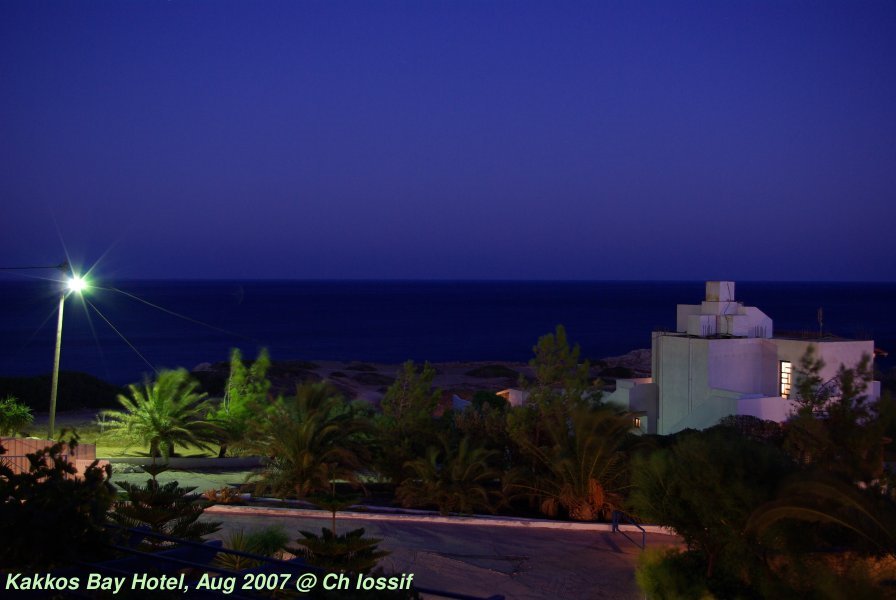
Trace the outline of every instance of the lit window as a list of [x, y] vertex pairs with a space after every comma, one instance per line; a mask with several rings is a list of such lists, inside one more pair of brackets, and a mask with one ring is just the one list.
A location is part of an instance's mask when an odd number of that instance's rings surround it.
[[789, 398], [791, 390], [792, 378], [792, 363], [789, 361], [780, 361], [780, 395], [784, 398]]
[[639, 417], [634, 417], [633, 422], [633, 427], [639, 429], [641, 428], [641, 418]]

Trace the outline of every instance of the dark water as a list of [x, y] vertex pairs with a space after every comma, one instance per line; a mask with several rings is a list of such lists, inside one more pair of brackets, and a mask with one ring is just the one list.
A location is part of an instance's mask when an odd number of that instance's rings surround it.
[[[150, 367], [192, 367], [201, 362], [226, 361], [230, 347], [238, 347], [252, 357], [264, 345], [275, 359], [324, 359], [377, 361], [528, 360], [537, 338], [564, 323], [571, 340], [580, 344], [585, 357], [599, 358], [649, 346], [651, 329], [674, 329], [676, 303], [700, 303], [704, 294], [704, 282], [490, 282], [124, 281], [93, 289], [85, 296], [131, 344], [132, 348], [91, 308], [74, 295], [66, 301], [61, 369], [84, 371], [119, 384], [138, 380]], [[817, 330], [817, 308], [824, 307], [825, 330], [847, 337], [874, 338], [879, 347], [896, 352], [896, 284], [739, 282], [736, 299], [764, 310], [774, 321], [776, 330]], [[59, 287], [50, 281], [0, 281], [0, 375], [39, 375], [51, 371]], [[140, 302], [124, 292], [204, 324], [193, 322]]]

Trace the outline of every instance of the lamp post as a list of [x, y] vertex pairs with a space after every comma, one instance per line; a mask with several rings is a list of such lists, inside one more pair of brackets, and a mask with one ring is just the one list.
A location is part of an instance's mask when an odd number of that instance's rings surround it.
[[[53, 439], [55, 430], [55, 418], [57, 397], [63, 321], [64, 303], [68, 295], [72, 293], [81, 293], [87, 286], [86, 281], [79, 276], [74, 275], [66, 280], [66, 289], [61, 293], [58, 311], [58, 318], [54, 359], [54, 363], [52, 375], [49, 419], [48, 432], [48, 439]], [[63, 265], [67, 268], [67, 263]]]

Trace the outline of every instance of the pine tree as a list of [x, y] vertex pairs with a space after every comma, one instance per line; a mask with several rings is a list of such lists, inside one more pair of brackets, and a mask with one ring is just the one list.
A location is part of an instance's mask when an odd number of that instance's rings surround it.
[[424, 454], [436, 435], [436, 426], [433, 416], [441, 396], [441, 390], [433, 389], [432, 384], [436, 373], [434, 368], [427, 362], [419, 373], [413, 361], [407, 361], [402, 366], [395, 381], [388, 389], [381, 403], [382, 413], [377, 416], [376, 422], [380, 449], [379, 466], [381, 473], [396, 484], [403, 480], [404, 464]]
[[220, 429], [218, 441], [219, 445], [219, 458], [224, 458], [229, 448], [244, 442], [251, 427], [252, 419], [263, 409], [270, 390], [270, 382], [266, 376], [270, 365], [270, 359], [267, 350], [263, 348], [254, 362], [247, 368], [244, 363], [239, 348], [234, 348], [231, 353], [230, 364], [230, 371], [223, 399], [218, 407], [209, 414], [209, 420], [216, 424]]
[[383, 540], [376, 538], [364, 538], [365, 529], [361, 528], [339, 535], [324, 527], [320, 536], [308, 531], [299, 531], [303, 538], [297, 540], [299, 546], [286, 549], [291, 553], [305, 557], [309, 564], [326, 570], [353, 573], [366, 573], [375, 567], [380, 558], [387, 556], [390, 552], [378, 550], [378, 544]]
[[[203, 537], [220, 530], [221, 522], [198, 521], [206, 507], [201, 495], [193, 493], [196, 487], [180, 487], [176, 480], [162, 485], [156, 480], [159, 474], [168, 470], [167, 465], [147, 465], [142, 468], [151, 476], [143, 486], [125, 482], [116, 483], [127, 495], [126, 499], [116, 501], [110, 519], [125, 528], [146, 527], [155, 533], [192, 541], [202, 541]], [[154, 538], [147, 538], [146, 545], [153, 549], [168, 547], [170, 543]]]

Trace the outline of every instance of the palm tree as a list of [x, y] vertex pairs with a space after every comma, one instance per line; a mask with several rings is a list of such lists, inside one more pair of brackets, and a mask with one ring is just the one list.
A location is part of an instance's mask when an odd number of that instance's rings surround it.
[[366, 430], [366, 424], [356, 413], [356, 409], [345, 402], [344, 398], [325, 383], [299, 385], [295, 396], [287, 399], [280, 398], [260, 423], [247, 444], [249, 449], [267, 458], [267, 465], [257, 476], [256, 490], [267, 491], [281, 497], [293, 494], [301, 499], [317, 492], [327, 492], [332, 490], [336, 480], [342, 480], [360, 486], [359, 472], [367, 459], [367, 451], [360, 438]]
[[500, 477], [500, 473], [490, 466], [496, 451], [471, 445], [469, 437], [463, 437], [455, 450], [445, 438], [441, 439], [441, 448], [430, 445], [425, 456], [406, 462], [406, 468], [409, 474], [396, 491], [397, 498], [405, 507], [435, 505], [443, 515], [450, 512], [471, 513], [477, 510], [494, 511], [491, 500], [495, 492], [489, 491], [488, 486]]
[[631, 417], [625, 413], [618, 413], [615, 408], [605, 405], [594, 409], [579, 406], [570, 411], [568, 419], [547, 419], [543, 422], [545, 435], [542, 445], [538, 445], [530, 439], [519, 439], [523, 452], [533, 459], [533, 472], [522, 474], [517, 471], [513, 486], [539, 499], [541, 512], [554, 517], [562, 506], [573, 520], [593, 520], [601, 516], [606, 517], [619, 502], [618, 489], [623, 471], [625, 457], [621, 447], [631, 427]]
[[208, 442], [212, 440], [217, 430], [215, 426], [204, 419], [209, 410], [209, 404], [205, 394], [197, 391], [198, 383], [190, 377], [185, 369], [160, 371], [154, 381], [145, 380], [141, 387], [134, 384], [128, 386], [128, 395], [118, 395], [118, 400], [124, 411], [103, 411], [102, 415], [108, 419], [110, 433], [128, 436], [130, 441], [138, 441], [149, 446], [150, 455], [154, 459], [160, 455], [167, 458], [173, 455], [177, 444], [190, 444], [205, 450], [212, 450]]

